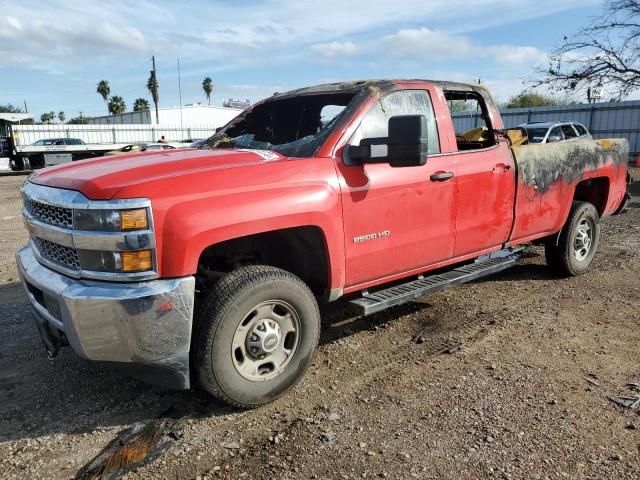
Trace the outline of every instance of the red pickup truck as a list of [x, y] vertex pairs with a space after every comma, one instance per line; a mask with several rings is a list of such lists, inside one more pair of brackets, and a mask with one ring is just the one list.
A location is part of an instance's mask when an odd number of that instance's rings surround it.
[[[549, 266], [568, 276], [586, 272], [598, 248], [600, 219], [621, 209], [626, 193], [628, 146], [625, 140], [591, 140], [527, 146], [522, 132], [506, 130], [487, 90], [477, 85], [421, 80], [388, 80], [336, 83], [276, 94], [245, 111], [209, 139], [202, 148], [95, 159], [44, 169], [30, 176], [23, 187], [25, 223], [30, 233], [30, 243], [17, 252], [17, 264], [42, 337], [50, 356], [66, 343], [86, 359], [124, 365], [132, 375], [173, 388], [188, 388], [196, 382], [220, 400], [245, 408], [271, 401], [295, 385], [307, 369], [320, 335], [320, 302], [344, 299], [363, 315], [504, 269], [516, 262], [518, 246], [530, 242], [544, 243]], [[477, 126], [466, 132], [456, 132], [450, 111], [461, 102], [481, 112]]]

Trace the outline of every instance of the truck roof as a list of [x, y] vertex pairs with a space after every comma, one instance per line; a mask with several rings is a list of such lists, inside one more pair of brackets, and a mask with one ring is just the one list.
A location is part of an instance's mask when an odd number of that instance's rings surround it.
[[425, 82], [434, 84], [444, 89], [453, 90], [472, 90], [488, 94], [487, 90], [483, 85], [470, 83], [422, 79], [373, 79], [371, 80], [358, 80], [330, 83], [296, 89], [280, 93], [276, 92], [271, 98], [283, 98], [303, 95], [307, 95], [331, 93], [357, 93], [367, 88], [378, 90], [385, 90], [393, 85], [414, 82]]

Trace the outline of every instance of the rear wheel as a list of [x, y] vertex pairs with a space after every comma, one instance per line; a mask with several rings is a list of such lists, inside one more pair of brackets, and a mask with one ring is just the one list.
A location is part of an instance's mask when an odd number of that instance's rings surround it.
[[231, 405], [244, 408], [254, 407], [274, 400], [294, 386], [303, 376], [310, 363], [319, 338], [320, 318], [318, 306], [314, 295], [300, 278], [283, 270], [266, 266], [248, 266], [228, 274], [219, 281], [204, 302], [197, 319], [198, 329], [196, 344], [195, 364], [202, 387], [214, 396]]
[[587, 202], [575, 201], [573, 205], [566, 223], [559, 235], [548, 240], [545, 244], [545, 255], [549, 266], [560, 274], [575, 276], [586, 272], [590, 266], [595, 256], [599, 243], [600, 233], [599, 214], [593, 205]]

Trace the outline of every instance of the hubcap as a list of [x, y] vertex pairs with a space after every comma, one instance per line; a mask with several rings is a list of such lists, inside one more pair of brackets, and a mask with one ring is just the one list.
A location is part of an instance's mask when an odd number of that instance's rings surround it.
[[589, 219], [585, 218], [580, 223], [577, 228], [574, 244], [574, 252], [575, 258], [579, 261], [583, 261], [588, 255], [592, 247], [594, 229], [592, 223]]
[[240, 375], [249, 380], [258, 381], [270, 380], [282, 372], [293, 357], [297, 349], [299, 341], [300, 321], [298, 314], [292, 306], [282, 300], [271, 300], [262, 303], [253, 308], [243, 319], [238, 326], [232, 341], [232, 357], [235, 368]]

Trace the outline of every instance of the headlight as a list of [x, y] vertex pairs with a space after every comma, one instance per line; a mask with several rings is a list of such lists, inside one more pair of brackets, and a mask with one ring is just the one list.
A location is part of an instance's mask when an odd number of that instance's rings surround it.
[[78, 252], [80, 263], [83, 269], [97, 272], [120, 273], [129, 273], [149, 271], [153, 270], [153, 255], [150, 249], [135, 251], [111, 252], [89, 250], [79, 250]]
[[93, 231], [110, 231], [114, 232], [147, 229], [149, 228], [148, 212], [145, 207], [140, 209], [118, 210], [78, 209], [74, 210], [74, 228], [78, 230]]

